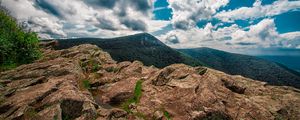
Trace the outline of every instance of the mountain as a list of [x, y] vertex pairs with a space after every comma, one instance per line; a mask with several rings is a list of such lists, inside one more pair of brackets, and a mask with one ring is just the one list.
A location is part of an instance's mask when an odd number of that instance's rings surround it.
[[300, 56], [273, 56], [267, 55], [269, 56], [256, 56], [267, 60], [268, 60], [282, 64], [296, 71], [300, 72]]
[[240, 120], [300, 120], [300, 90], [291, 87], [271, 86], [261, 82], [239, 76], [232, 76], [219, 71], [204, 67], [193, 67], [182, 64], [174, 64], [161, 69], [153, 67], [144, 66], [142, 62], [136, 61], [132, 62], [126, 61], [118, 63], [112, 59], [108, 53], [93, 45], [84, 44], [67, 49], [58, 50], [48, 49], [43, 49], [43, 57], [31, 64], [26, 64], [9, 71], [0, 72], [0, 119], [7, 120], [125, 120], [146, 120], [150, 119], [159, 120]]
[[58, 45], [54, 48], [59, 49], [63, 49], [68, 48], [82, 44], [92, 44], [96, 45], [111, 54], [112, 58], [118, 62], [125, 61], [132, 61], [137, 60], [141, 61], [147, 66], [153, 65], [160, 68], [169, 65], [176, 63], [182, 63], [193, 66], [198, 66], [202, 64], [199, 61], [189, 56], [183, 54], [167, 46], [153, 36], [147, 33], [140, 33], [142, 34], [137, 34], [123, 37], [103, 39], [101, 38], [86, 38], [68, 39], [64, 39], [58, 40]]
[[268, 82], [268, 84], [277, 85], [285, 85], [292, 86], [298, 88], [300, 88], [300, 74], [297, 72], [288, 68], [283, 65], [263, 59], [252, 56], [230, 53], [222, 51], [209, 48], [196, 48], [192, 49], [179, 49], [178, 51], [182, 52], [191, 56], [209, 66], [212, 68], [222, 71], [229, 74], [236, 75], [240, 75], [257, 80]]

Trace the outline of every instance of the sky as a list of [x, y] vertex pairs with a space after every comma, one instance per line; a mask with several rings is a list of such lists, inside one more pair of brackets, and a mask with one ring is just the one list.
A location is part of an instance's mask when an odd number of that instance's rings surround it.
[[173, 48], [189, 48], [208, 47], [231, 52], [253, 55], [295, 55], [300, 56], [300, 0], [2, 0], [1, 5], [7, 8], [16, 19], [27, 26], [27, 28], [38, 33], [41, 39], [58, 38], [88, 37], [107, 38], [129, 35], [144, 32], [150, 33], [169, 46]]

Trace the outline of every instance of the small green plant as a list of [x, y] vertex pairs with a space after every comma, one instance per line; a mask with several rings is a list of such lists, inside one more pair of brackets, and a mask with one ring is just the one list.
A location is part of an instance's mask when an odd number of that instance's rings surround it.
[[171, 120], [171, 118], [170, 114], [166, 111], [164, 111], [164, 115], [167, 120]]
[[134, 112], [134, 116], [137, 116], [139, 118], [143, 118], [141, 119], [147, 120], [146, 114], [145, 116], [144, 114], [140, 112], [136, 112], [135, 114]]
[[128, 113], [132, 113], [131, 109], [129, 107], [130, 103], [131, 104], [135, 102], [131, 99], [130, 99], [125, 102], [121, 104], [121, 108], [127, 112]]
[[71, 117], [67, 115], [62, 114], [64, 115], [62, 115], [62, 120], [71, 120]]
[[82, 83], [84, 88], [89, 89], [91, 88], [89, 80], [83, 80]]
[[109, 67], [105, 69], [107, 72], [114, 72], [115, 73], [119, 71], [119, 69], [114, 67]]
[[139, 102], [142, 95], [142, 81], [140, 80], [139, 79], [136, 83], [135, 89], [134, 92], [134, 98], [133, 98], [136, 104], [137, 103]]
[[129, 107], [130, 104], [134, 103], [136, 104], [137, 102], [138, 104], [142, 95], [142, 80], [138, 80], [136, 83], [134, 91], [134, 96], [122, 104], [121, 106], [126, 112], [131, 113], [132, 113], [132, 112]]
[[24, 114], [26, 117], [32, 119], [38, 116], [38, 115], [37, 111], [32, 108], [29, 108], [29, 110], [28, 108]]
[[207, 68], [201, 68], [198, 72], [199, 75], [203, 75], [207, 72]]
[[56, 114], [53, 118], [53, 120], [58, 120], [58, 115]]
[[95, 63], [93, 63], [92, 70], [92, 72], [97, 72], [101, 67], [99, 64]]

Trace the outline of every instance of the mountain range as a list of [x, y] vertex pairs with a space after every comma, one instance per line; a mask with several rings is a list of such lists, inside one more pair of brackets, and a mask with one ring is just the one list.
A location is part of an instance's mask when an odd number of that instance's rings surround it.
[[265, 59], [271, 61], [279, 63], [284, 65], [297, 71], [300, 72], [300, 66], [299, 62], [300, 60], [300, 56], [292, 56], [276, 55], [278, 56], [270, 55], [266, 55], [264, 56], [257, 56], [257, 57]]
[[111, 38], [106, 39], [100, 38], [84, 38], [68, 39], [64, 39], [58, 40], [59, 44], [54, 48], [59, 49], [64, 49], [83, 44], [94, 44], [108, 52], [112, 57], [115, 60], [119, 62], [124, 61], [131, 61], [138, 60], [149, 66], [153, 65], [160, 68], [173, 64], [178, 63], [182, 63], [193, 66], [198, 66], [203, 64], [195, 59], [187, 55], [181, 53], [167, 46], [152, 35], [146, 33], [142, 33], [123, 37]]
[[180, 51], [188, 55], [192, 56], [198, 60], [206, 64], [210, 67], [224, 72], [229, 74], [236, 75], [241, 75], [245, 77], [251, 78], [256, 80], [260, 80], [274, 85], [283, 85], [294, 86], [298, 88], [300, 87], [300, 74], [297, 72], [279, 63], [274, 62], [253, 56], [244, 55], [232, 53], [227, 52], [209, 48], [202, 47], [204, 48], [184, 49], [178, 49], [178, 51]]
[[164, 44], [153, 36], [147, 33], [141, 33], [133, 35], [121, 37], [103, 39], [105, 38], [87, 38], [65, 39], [59, 39], [55, 49], [64, 49], [83, 44], [93, 44], [98, 46], [111, 55], [113, 59], [119, 62], [126, 61], [131, 61], [138, 60], [142, 62], [148, 66], [153, 65], [156, 67], [161, 68], [173, 64], [177, 63], [181, 63], [186, 64], [192, 66], [206, 66], [218, 70], [222, 71], [229, 74], [236, 75], [240, 75], [257, 80], [266, 82], [272, 85], [279, 85], [292, 86], [300, 89], [300, 74], [297, 72], [281, 64], [260, 58], [252, 56], [237, 54], [227, 52], [208, 48], [178, 49], [173, 49]]

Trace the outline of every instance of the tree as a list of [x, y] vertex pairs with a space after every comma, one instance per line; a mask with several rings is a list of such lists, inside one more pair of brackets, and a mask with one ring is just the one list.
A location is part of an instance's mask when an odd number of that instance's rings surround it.
[[[6, 9], [2, 6], [0, 6], [0, 71], [6, 70], [17, 66], [22, 64], [26, 64], [32, 62], [37, 59], [41, 56], [41, 54], [38, 43], [39, 43], [38, 37], [36, 33], [24, 29], [18, 24], [16, 19], [10, 16], [10, 15]], [[0, 3], [1, 5], [1, 0]]]

